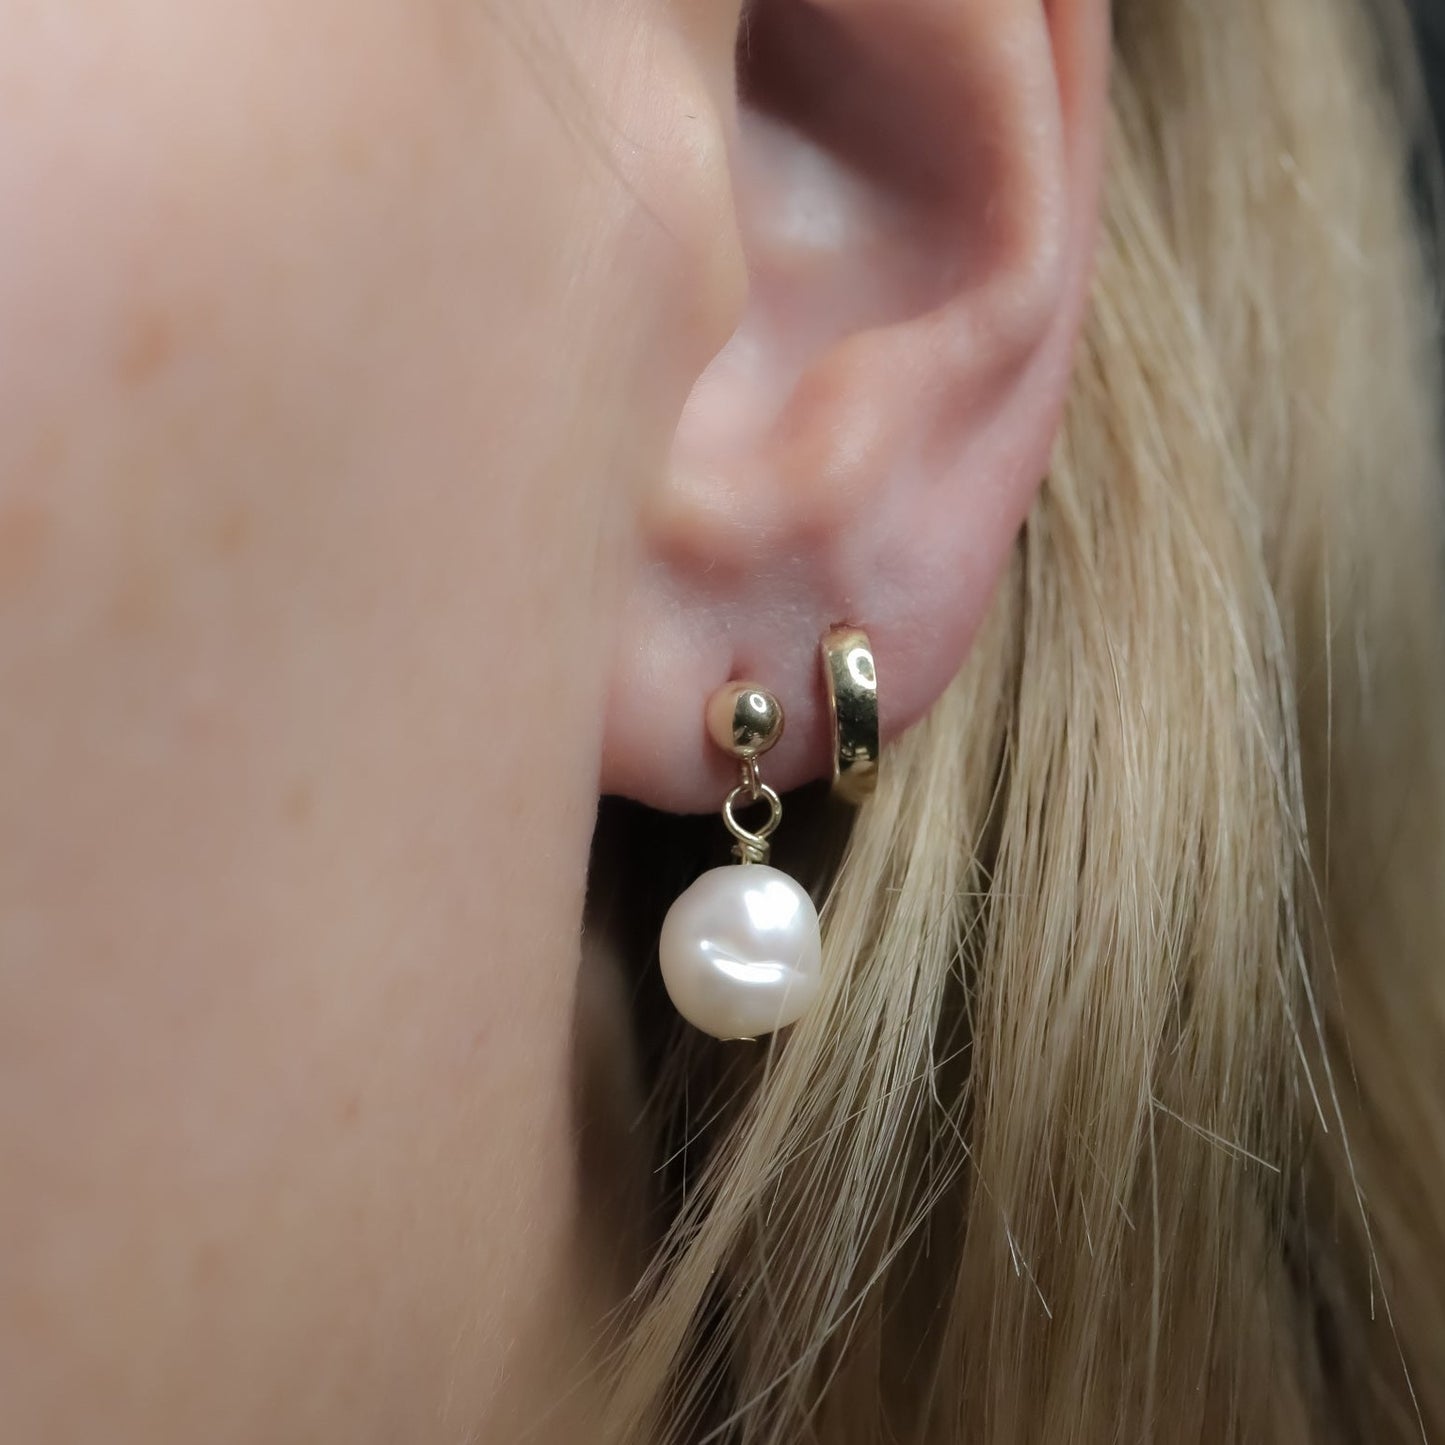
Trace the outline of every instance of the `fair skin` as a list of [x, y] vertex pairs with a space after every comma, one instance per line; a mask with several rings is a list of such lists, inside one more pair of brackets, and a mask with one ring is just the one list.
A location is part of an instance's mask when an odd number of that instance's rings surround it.
[[582, 1072], [589, 1129], [629, 1116], [627, 1021], [583, 971], [578, 939], [594, 808], [607, 791], [686, 811], [715, 807], [726, 776], [701, 727], [706, 694], [731, 675], [764, 677], [790, 708], [773, 780], [794, 786], [828, 766], [812, 649], [832, 621], [868, 624], [880, 659], [890, 733], [918, 718], [959, 664], [1047, 461], [1087, 286], [1108, 46], [1104, 0], [848, 0], [756, 7], [757, 102], [734, 93], [737, 0], [347, 0], [39, 5], [0, 0], [0, 815], [0, 1438], [51, 1442], [320, 1441], [586, 1440], [599, 1384], [584, 1366], [595, 1324], [635, 1280], [640, 1244], [604, 1200], [648, 1177], [622, 1130], [599, 1150], [615, 1180], [584, 1167], [573, 1081]]

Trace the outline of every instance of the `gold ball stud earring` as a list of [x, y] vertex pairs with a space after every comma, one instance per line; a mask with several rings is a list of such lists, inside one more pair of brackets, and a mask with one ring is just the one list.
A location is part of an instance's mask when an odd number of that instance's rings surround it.
[[783, 736], [785, 721], [783, 710], [776, 697], [765, 689], [750, 683], [734, 683], [719, 689], [710, 700], [706, 710], [706, 720], [710, 737], [719, 748], [744, 761], [754, 759], [771, 750]]
[[[664, 922], [658, 950], [663, 979], [675, 1007], [694, 1027], [721, 1039], [753, 1039], [795, 1023], [812, 1005], [820, 987], [821, 941], [818, 914], [806, 890], [789, 875], [769, 866], [771, 839], [782, 818], [782, 799], [760, 777], [759, 760], [784, 734], [784, 714], [777, 698], [753, 683], [732, 683], [717, 691], [704, 710], [712, 741], [739, 764], [740, 780], [722, 804], [723, 822], [736, 841], [734, 852], [739, 864], [705, 872], [672, 905]], [[737, 811], [748, 804], [767, 805], [768, 818], [751, 830], [740, 822]]]

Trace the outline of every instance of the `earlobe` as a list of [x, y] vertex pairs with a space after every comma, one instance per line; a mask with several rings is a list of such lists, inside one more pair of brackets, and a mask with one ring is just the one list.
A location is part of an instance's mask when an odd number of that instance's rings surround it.
[[840, 622], [868, 628], [883, 682], [885, 737], [919, 718], [958, 669], [1046, 467], [1058, 423], [1090, 271], [1107, 71], [1107, 0], [1004, 0], [984, 7], [925, 0], [756, 0], [739, 41], [740, 134], [726, 151], [751, 284], [741, 326], [698, 381], [678, 425], [671, 467], [641, 509], [642, 552], [614, 682], [602, 786], [662, 807], [707, 808], [727, 779], [707, 743], [702, 711], [709, 694], [730, 677], [753, 676], [783, 696], [791, 725], [773, 760], [773, 777], [790, 787], [827, 771], [826, 708], [816, 664], [819, 637]]

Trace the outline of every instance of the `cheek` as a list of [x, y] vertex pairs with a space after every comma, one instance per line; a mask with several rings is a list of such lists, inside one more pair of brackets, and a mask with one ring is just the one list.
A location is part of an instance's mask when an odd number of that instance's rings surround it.
[[[503, 676], [534, 711], [551, 713], [580, 687], [521, 634], [586, 638], [598, 622], [587, 609], [610, 489], [631, 440], [586, 384], [603, 338], [576, 329], [596, 313], [576, 287], [580, 260], [607, 239], [603, 191], [522, 64], [472, 5], [264, 1], [245, 6], [154, 0], [34, 21], [0, 67], [0, 475], [0, 656], [43, 689], [73, 734], [168, 731], [199, 770], [211, 769], [217, 731], [244, 732], [251, 753], [275, 751], [274, 718], [288, 714], [311, 746], [350, 714], [387, 718], [399, 736], [426, 710], [454, 718], [476, 705], [479, 675]], [[395, 667], [415, 676], [411, 693], [385, 688]], [[214, 785], [193, 794], [224, 804]]]
[[[639, 45], [640, 14], [553, 17], [569, 43], [540, 66], [528, 25], [463, 0], [186, 6], [154, 1], [36, 20], [0, 58], [0, 200], [9, 219], [0, 241], [0, 475], [9, 493], [36, 495], [77, 548], [143, 537], [149, 516], [163, 524], [151, 553], [188, 534], [173, 512], [227, 537], [246, 531], [237, 508], [305, 516], [305, 500], [342, 484], [351, 508], [374, 499], [394, 512], [399, 483], [437, 495], [437, 519], [449, 537], [472, 516], [487, 534], [558, 536], [567, 517], [589, 539], [611, 490], [660, 466], [687, 391], [735, 326], [746, 281], [727, 191], [731, 95], [701, 80], [687, 45], [663, 26]], [[381, 527], [393, 544], [427, 514], [411, 509]], [[105, 575], [93, 554], [84, 576]]]
[[[167, 452], [216, 458], [238, 439], [317, 466], [313, 447], [339, 454], [349, 435], [371, 439], [412, 420], [410, 441], [428, 442], [444, 420], [473, 442], [482, 429], [476, 407], [519, 397], [564, 357], [547, 331], [570, 276], [562, 236], [586, 246], [587, 205], [553, 119], [477, 21], [441, 26], [439, 5], [174, 6], [126, 5], [122, 27], [110, 29], [105, 10], [43, 25], [27, 44], [7, 46], [11, 73], [0, 70], [0, 192], [8, 221], [0, 238], [0, 353], [5, 401], [51, 444], [37, 449], [54, 466], [57, 450], [103, 452], [116, 487], [157, 468], [143, 433], [163, 420]], [[534, 414], [498, 404], [484, 418], [520, 430]]]
[[[621, 178], [614, 158], [558, 118], [569, 92], [549, 93], [475, 6], [350, 0], [94, 4], [29, 8], [0, 54], [0, 746], [0, 956], [17, 961], [0, 984], [0, 1150], [23, 1136], [35, 1169], [0, 1205], [17, 1211], [37, 1277], [79, 1239], [153, 1348], [157, 1378], [224, 1369], [262, 1339], [308, 1363], [356, 1263], [386, 1284], [384, 1315], [421, 1311], [415, 1339], [385, 1342], [394, 1367], [426, 1371], [476, 1299], [523, 1299], [568, 1210], [567, 1053], [576, 922], [595, 778], [613, 550], [633, 479], [659, 463], [709, 324], [696, 320], [698, 248], [643, 213], [676, 202], [689, 168], [670, 111], [657, 120], [669, 160]], [[183, 1254], [222, 1234], [229, 1292], [250, 1306], [209, 1327]], [[458, 1237], [475, 1230], [521, 1246], [452, 1279]], [[412, 1276], [390, 1264], [418, 1206], [438, 1229]], [[342, 1340], [348, 1381], [372, 1378], [365, 1342]], [[98, 1355], [123, 1346], [107, 1313], [92, 1320]], [[599, 88], [636, 92], [638, 72], [615, 70]], [[496, 1156], [525, 1162], [497, 1189]], [[78, 1271], [70, 1320], [85, 1318]]]

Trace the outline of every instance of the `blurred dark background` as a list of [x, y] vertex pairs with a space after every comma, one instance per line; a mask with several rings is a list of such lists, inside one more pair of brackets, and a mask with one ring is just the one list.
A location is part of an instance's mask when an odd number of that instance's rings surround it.
[[1431, 106], [1435, 118], [1437, 133], [1445, 137], [1445, 0], [1410, 0], [1422, 49]]

